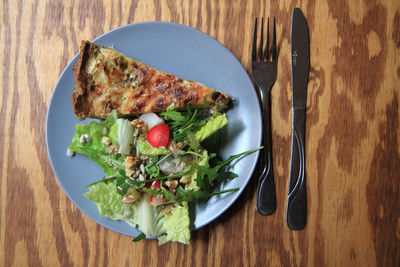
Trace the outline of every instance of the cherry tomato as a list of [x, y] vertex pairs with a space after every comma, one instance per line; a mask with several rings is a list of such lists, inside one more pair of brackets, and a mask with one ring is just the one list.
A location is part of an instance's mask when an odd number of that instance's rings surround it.
[[164, 123], [165, 124], [160, 124], [155, 126], [151, 128], [147, 135], [147, 139], [150, 144], [155, 147], [167, 147], [169, 141], [170, 131], [169, 127], [168, 125]]

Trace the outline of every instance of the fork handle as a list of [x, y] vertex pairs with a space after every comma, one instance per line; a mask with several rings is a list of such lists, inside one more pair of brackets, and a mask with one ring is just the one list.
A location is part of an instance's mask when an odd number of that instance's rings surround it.
[[261, 174], [258, 181], [256, 207], [259, 213], [263, 215], [271, 215], [276, 209], [276, 194], [275, 189], [273, 169], [272, 158], [272, 149], [270, 115], [270, 104], [269, 95], [265, 95], [263, 99], [263, 124], [264, 128], [263, 135], [263, 144], [264, 148], [261, 154]]

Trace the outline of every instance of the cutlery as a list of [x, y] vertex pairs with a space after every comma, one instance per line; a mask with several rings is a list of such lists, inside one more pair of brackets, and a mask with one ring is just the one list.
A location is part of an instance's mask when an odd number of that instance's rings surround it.
[[294, 8], [292, 15], [291, 44], [292, 78], [292, 88], [293, 92], [292, 96], [293, 114], [292, 147], [291, 158], [291, 164], [287, 205], [287, 223], [288, 227], [294, 230], [300, 230], [305, 227], [307, 220], [306, 182], [305, 157], [305, 130], [306, 108], [307, 86], [308, 81], [309, 65], [310, 64], [309, 57], [310, 52], [309, 47], [309, 33], [306, 20], [302, 12], [299, 8]]
[[270, 54], [269, 31], [269, 19], [268, 17], [267, 30], [267, 34], [265, 50], [263, 52], [263, 30], [264, 18], [261, 19], [261, 25], [259, 49], [259, 52], [257, 56], [257, 17], [255, 21], [252, 54], [252, 74], [262, 106], [263, 128], [263, 144], [264, 148], [261, 153], [260, 163], [261, 169], [260, 175], [258, 180], [256, 208], [261, 215], [271, 215], [276, 209], [276, 197], [273, 170], [272, 158], [270, 114], [270, 92], [272, 87], [276, 80], [277, 74], [277, 62], [275, 17], [273, 24], [272, 50]]

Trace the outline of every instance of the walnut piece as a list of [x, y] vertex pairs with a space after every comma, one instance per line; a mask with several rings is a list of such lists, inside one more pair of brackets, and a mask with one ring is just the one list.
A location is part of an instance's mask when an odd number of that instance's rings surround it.
[[143, 123], [145, 122], [139, 119], [134, 119], [131, 123], [132, 126], [145, 132], [147, 132], [148, 128], [147, 124]]
[[135, 168], [137, 165], [141, 163], [141, 161], [138, 157], [134, 156], [130, 156], [126, 157], [123, 164], [125, 168], [126, 174], [129, 177], [133, 176], [136, 173]]

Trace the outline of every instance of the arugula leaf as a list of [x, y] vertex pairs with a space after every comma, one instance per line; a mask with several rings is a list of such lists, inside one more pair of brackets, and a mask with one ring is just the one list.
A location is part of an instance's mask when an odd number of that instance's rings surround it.
[[215, 166], [211, 168], [204, 166], [196, 165], [192, 163], [187, 163], [198, 170], [196, 181], [198, 186], [204, 191], [210, 192], [216, 181], [220, 182], [226, 179], [233, 179], [239, 176], [235, 174], [227, 171], [227, 168], [231, 162], [245, 155], [250, 154], [263, 148], [261, 147], [251, 150], [229, 157], [227, 160], [219, 162]]
[[166, 197], [167, 200], [172, 200], [174, 198], [173, 194], [170, 193], [165, 187], [161, 186], [160, 187], [160, 188], [162, 192], [164, 197]]
[[159, 164], [169, 157], [172, 153], [169, 153], [165, 155], [160, 159], [159, 159], [156, 157], [152, 157], [152, 162], [146, 166], [145, 167], [146, 173], [151, 177], [159, 177], [160, 175], [160, 170], [158, 166]]
[[170, 120], [180, 122], [186, 122], [187, 120], [187, 118], [180, 112], [173, 109], [173, 106], [171, 106], [165, 111], [160, 113], [161, 116], [166, 120]]
[[100, 180], [96, 181], [85, 186], [85, 187], [89, 187], [97, 184], [102, 182], [107, 184], [110, 181], [116, 180], [114, 179], [118, 176], [114, 175], [112, 176], [104, 177]]
[[209, 198], [213, 196], [237, 191], [240, 189], [236, 188], [214, 192], [210, 192], [203, 190], [198, 191], [192, 190], [186, 190], [179, 186], [176, 193], [175, 198], [174, 200], [178, 203], [182, 203], [180, 202], [185, 201], [189, 202], [194, 200], [195, 199], [204, 199]]
[[192, 151], [198, 151], [200, 147], [200, 143], [198, 139], [196, 139], [194, 133], [190, 132], [187, 132], [187, 136], [188, 142], [190, 148], [194, 150]]
[[[171, 105], [168, 109], [160, 114], [164, 119], [167, 123], [171, 129], [172, 135], [176, 142], [182, 142], [190, 136], [194, 136], [194, 133], [200, 129], [206, 122], [205, 120], [199, 120], [197, 117], [198, 112], [196, 108], [193, 112], [190, 107], [185, 111], [179, 111], [174, 109], [174, 105]], [[189, 141], [192, 145], [195, 143]]]
[[126, 181], [127, 178], [120, 176], [113, 180], [117, 187], [117, 192], [121, 195], [125, 195], [130, 187], [130, 183], [129, 185]]
[[140, 233], [139, 235], [132, 240], [132, 242], [137, 242], [141, 241], [141, 240], [146, 238], [146, 235], [144, 233]]

